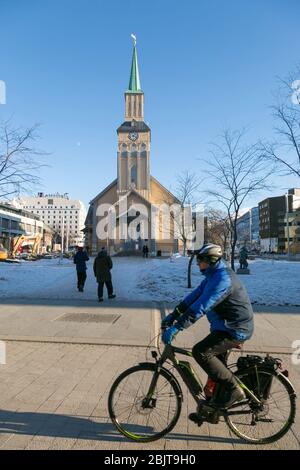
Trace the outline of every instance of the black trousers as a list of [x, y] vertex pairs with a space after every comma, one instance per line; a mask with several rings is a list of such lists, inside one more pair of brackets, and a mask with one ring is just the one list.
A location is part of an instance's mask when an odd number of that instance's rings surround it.
[[194, 346], [192, 352], [194, 358], [202, 368], [215, 382], [223, 384], [227, 389], [237, 384], [236, 383], [233, 373], [226, 367], [226, 362], [229, 351], [240, 343], [239, 341], [232, 339], [228, 333], [221, 331], [214, 331], [201, 341]]
[[110, 280], [108, 281], [102, 282], [98, 282], [98, 298], [102, 298], [103, 296], [103, 292], [104, 282], [105, 284], [107, 289], [108, 295], [109, 296], [113, 294], [113, 288], [112, 281]]
[[78, 288], [82, 287], [83, 289], [87, 276], [85, 271], [81, 272], [78, 272], [77, 270], [77, 286]]

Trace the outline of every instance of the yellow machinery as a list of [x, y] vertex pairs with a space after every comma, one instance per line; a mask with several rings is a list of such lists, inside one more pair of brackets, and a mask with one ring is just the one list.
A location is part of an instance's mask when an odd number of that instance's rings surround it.
[[18, 252], [24, 243], [25, 242], [31, 242], [27, 244], [32, 246], [31, 247], [31, 254], [30, 252], [31, 257], [32, 257], [36, 256], [41, 239], [41, 234], [38, 233], [34, 235], [21, 235], [12, 239], [12, 247], [10, 255], [11, 258], [15, 258]]
[[2, 244], [0, 244], [0, 261], [5, 261], [8, 257], [8, 251], [4, 248]]

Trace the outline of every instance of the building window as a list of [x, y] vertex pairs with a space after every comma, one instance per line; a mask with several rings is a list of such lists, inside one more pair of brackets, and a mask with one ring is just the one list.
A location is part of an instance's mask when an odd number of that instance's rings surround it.
[[137, 183], [137, 170], [136, 165], [133, 165], [131, 169], [131, 183], [136, 185]]
[[131, 149], [131, 157], [137, 157], [137, 148], [136, 144], [132, 144]]
[[141, 157], [144, 157], [145, 158], [147, 154], [146, 151], [146, 146], [147, 145], [143, 144], [141, 146], [141, 154], [140, 152]]
[[122, 144], [121, 151], [121, 157], [127, 157], [128, 155], [127, 148], [126, 144]]

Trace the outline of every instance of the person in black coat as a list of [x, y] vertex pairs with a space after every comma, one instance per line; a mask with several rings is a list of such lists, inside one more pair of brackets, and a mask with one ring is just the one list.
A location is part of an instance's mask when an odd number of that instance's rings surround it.
[[144, 245], [143, 248], [143, 258], [148, 258], [148, 256], [149, 250], [147, 245]]
[[107, 290], [108, 294], [108, 298], [111, 299], [117, 297], [113, 293], [113, 288], [111, 275], [111, 271], [113, 264], [111, 258], [107, 253], [104, 247], [98, 254], [94, 261], [93, 270], [98, 283], [98, 296], [99, 302], [103, 301], [103, 288], [105, 283]]
[[74, 264], [76, 265], [77, 275], [77, 287], [80, 292], [83, 292], [85, 282], [87, 277], [86, 272], [87, 268], [86, 263], [89, 259], [89, 258], [85, 250], [83, 250], [83, 247], [79, 246], [77, 248], [77, 252], [74, 257]]

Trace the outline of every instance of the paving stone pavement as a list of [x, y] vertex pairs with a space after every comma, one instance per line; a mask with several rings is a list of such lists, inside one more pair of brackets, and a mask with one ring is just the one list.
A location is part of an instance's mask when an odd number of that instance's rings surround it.
[[[184, 391], [183, 409], [178, 423], [171, 433], [165, 438], [150, 444], [139, 444], [131, 442], [119, 434], [110, 421], [107, 409], [107, 397], [113, 380], [125, 369], [138, 362], [146, 359], [144, 347], [103, 345], [8, 341], [7, 346], [7, 365], [0, 365], [0, 449], [71, 449], [134, 450], [138, 449], [155, 450], [250, 449], [299, 449], [300, 435], [300, 421], [298, 412], [293, 429], [282, 440], [267, 446], [255, 446], [246, 444], [230, 433], [224, 422], [216, 426], [207, 424], [199, 428], [188, 420], [186, 415], [194, 409], [194, 404]], [[289, 364], [292, 374], [292, 380], [297, 389], [300, 390], [300, 367]]]
[[[5, 299], [0, 306], [0, 339], [6, 342], [6, 365], [0, 365], [0, 449], [75, 449], [132, 450], [141, 449], [152, 450], [251, 449], [300, 449], [300, 416], [298, 412], [293, 429], [278, 442], [267, 446], [254, 446], [243, 442], [230, 433], [225, 423], [214, 425], [205, 424], [199, 428], [188, 420], [188, 414], [194, 410], [194, 403], [183, 385], [184, 399], [181, 416], [174, 430], [163, 439], [150, 444], [139, 444], [131, 442], [119, 434], [108, 417], [107, 400], [112, 382], [122, 371], [135, 364], [146, 359], [146, 347], [160, 330], [160, 320], [171, 306], [152, 302], [105, 302], [100, 305], [93, 301], [26, 299]], [[291, 377], [296, 390], [300, 391], [300, 365], [291, 364], [292, 341], [300, 338], [299, 309], [256, 308], [255, 333], [251, 341], [247, 342], [246, 351], [257, 352], [268, 351], [284, 358], [291, 372]], [[189, 347], [208, 333], [207, 321], [201, 320], [192, 327], [175, 338], [179, 346]], [[196, 365], [196, 369], [203, 381], [207, 378]], [[72, 314], [71, 321], [64, 316]], [[147, 360], [152, 360], [148, 351]]]

